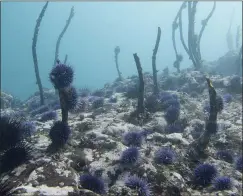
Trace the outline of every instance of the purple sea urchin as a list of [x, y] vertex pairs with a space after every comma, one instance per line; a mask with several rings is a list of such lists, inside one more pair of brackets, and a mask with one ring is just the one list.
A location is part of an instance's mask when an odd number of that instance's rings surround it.
[[181, 133], [185, 130], [184, 129], [183, 125], [179, 122], [175, 122], [175, 123], [170, 124], [165, 127], [165, 132], [170, 134], [171, 133]]
[[232, 152], [224, 150], [221, 150], [216, 153], [216, 157], [227, 162], [232, 163], [233, 163], [234, 159], [232, 153]]
[[137, 131], [128, 131], [130, 132], [126, 132], [123, 136], [123, 143], [128, 146], [135, 146], [140, 147], [142, 143], [143, 138], [143, 134], [142, 136], [141, 132]]
[[142, 136], [146, 138], [147, 136], [153, 133], [153, 130], [149, 129], [143, 129], [140, 133]]
[[128, 86], [126, 89], [126, 91], [124, 95], [129, 99], [134, 99], [138, 97], [138, 87], [135, 85], [131, 86]]
[[49, 74], [50, 80], [56, 89], [59, 89], [67, 87], [72, 83], [73, 79], [73, 74], [74, 76], [73, 69], [71, 67], [64, 64], [57, 64], [51, 71], [50, 76]]
[[45, 122], [51, 120], [56, 120], [57, 118], [57, 113], [54, 109], [54, 111], [48, 111], [42, 114], [40, 120], [40, 121]]
[[10, 148], [5, 151], [4, 152], [0, 158], [0, 174], [6, 172], [10, 171], [16, 167], [22, 164], [30, 158], [30, 154], [32, 150], [32, 148], [26, 143], [19, 143], [21, 144], [17, 144], [17, 145]]
[[223, 100], [225, 103], [229, 103], [232, 102], [233, 98], [234, 97], [230, 94], [226, 94], [224, 95], [223, 96]]
[[25, 121], [20, 125], [23, 127], [24, 131], [24, 136], [29, 137], [34, 133], [36, 132], [36, 127], [35, 122], [31, 121]]
[[23, 135], [25, 131], [25, 129], [22, 125], [22, 123], [20, 119], [2, 116], [0, 118], [0, 151], [8, 149], [10, 147], [15, 145], [23, 139]]
[[238, 171], [243, 172], [243, 161], [242, 156], [240, 156], [236, 159], [235, 166]]
[[195, 183], [199, 185], [206, 186], [210, 184], [217, 174], [217, 170], [216, 169], [213, 165], [205, 163], [206, 164], [201, 164], [196, 167], [194, 171], [194, 177]]
[[149, 96], [145, 99], [144, 105], [145, 103], [145, 107], [148, 111], [152, 112], [156, 112], [159, 108], [159, 100], [157, 95], [153, 95], [153, 94]]
[[139, 176], [132, 176], [128, 177], [125, 181], [125, 185], [130, 188], [132, 189], [136, 189], [138, 193], [138, 196], [149, 196], [151, 195], [151, 191], [149, 186], [147, 182], [143, 179], [138, 177]]
[[120, 163], [123, 164], [134, 164], [138, 161], [139, 157], [139, 152], [137, 148], [135, 147], [131, 147], [123, 151], [121, 156], [120, 159]]
[[164, 115], [166, 121], [167, 121], [168, 124], [172, 124], [173, 123], [177, 120], [178, 120], [180, 114], [180, 110], [178, 108], [174, 107], [168, 107], [170, 108], [166, 109], [165, 113], [165, 117]]
[[162, 103], [168, 100], [173, 98], [171, 94], [172, 93], [166, 92], [161, 92], [159, 95], [160, 102]]
[[61, 109], [61, 108], [60, 104], [57, 104], [53, 106], [52, 109], [55, 110]]
[[172, 98], [167, 100], [162, 103], [162, 108], [165, 109], [170, 108], [168, 107], [173, 107], [179, 109], [180, 109], [180, 103], [178, 99], [173, 98], [173, 95]]
[[64, 145], [67, 141], [71, 132], [70, 128], [67, 123], [65, 123], [61, 121], [56, 121], [52, 127], [49, 134], [50, 138], [52, 141], [52, 146], [58, 148]]
[[172, 150], [168, 148], [160, 148], [159, 150], [155, 152], [155, 154], [154, 159], [156, 163], [161, 164], [166, 164], [164, 165], [172, 164], [175, 160], [175, 152]]
[[80, 176], [80, 183], [83, 188], [90, 190], [98, 194], [105, 194], [105, 185], [103, 180], [102, 179], [92, 175], [88, 174], [84, 174]]
[[176, 94], [172, 94], [167, 92], [163, 92], [159, 94], [159, 98], [162, 109], [166, 109], [172, 106], [173, 107], [180, 109], [180, 103], [177, 95]]
[[213, 185], [215, 189], [216, 190], [220, 190], [220, 191], [224, 190], [228, 190], [231, 189], [232, 185], [231, 179], [229, 177], [223, 176], [222, 177], [218, 177], [214, 179], [213, 184]]
[[10, 180], [9, 179], [4, 181], [3, 179], [4, 177], [3, 175], [2, 178], [0, 181], [0, 195], [3, 196], [13, 196], [14, 192], [15, 192], [14, 189], [17, 185], [18, 187], [19, 182], [17, 181], [18, 182], [14, 182]]

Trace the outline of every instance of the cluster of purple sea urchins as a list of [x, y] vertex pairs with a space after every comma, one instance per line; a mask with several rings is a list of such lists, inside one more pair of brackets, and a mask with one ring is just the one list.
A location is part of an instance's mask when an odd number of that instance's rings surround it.
[[[143, 130], [145, 131], [131, 130], [130, 132], [124, 133], [123, 138], [123, 143], [128, 146], [130, 147], [123, 151], [119, 160], [119, 163], [123, 166], [127, 166], [128, 168], [133, 165], [137, 163], [140, 157], [139, 147], [142, 145], [143, 138], [147, 136], [146, 135], [150, 133], [149, 131]], [[80, 183], [83, 188], [87, 189], [99, 194], [104, 194], [106, 193], [105, 188], [105, 184], [102, 178], [89, 174], [84, 174], [80, 176]], [[143, 179], [136, 176], [129, 176], [125, 181], [125, 186], [126, 186], [132, 189], [136, 189], [139, 196], [150, 196], [151, 194], [151, 190], [147, 182]]]
[[18, 118], [14, 117], [5, 116], [1, 116], [0, 119], [0, 175], [7, 172], [10, 172], [15, 168], [24, 163], [31, 158], [32, 149], [28, 143], [24, 140], [27, 134], [25, 133], [31, 133], [35, 127], [36, 126], [29, 126], [22, 120]]
[[[226, 190], [232, 188], [232, 182], [230, 178], [226, 176], [218, 176], [217, 169], [213, 165], [209, 164], [200, 164], [195, 168], [194, 173], [194, 183], [203, 187], [211, 184], [215, 190]], [[177, 96], [165, 92], [160, 94], [159, 99], [159, 103], [165, 111], [165, 119], [167, 120], [169, 132], [173, 129], [178, 129], [179, 133], [184, 128], [180, 126], [178, 119], [179, 118], [180, 104]], [[140, 156], [138, 147], [142, 146], [143, 136], [140, 131], [131, 131], [124, 134], [123, 139], [123, 143], [130, 147], [122, 152], [120, 159], [120, 163], [125, 165], [137, 163]], [[175, 153], [172, 149], [168, 148], [161, 148], [155, 152], [154, 157], [155, 163], [160, 164], [172, 164], [176, 159]], [[230, 95], [228, 95], [223, 98], [220, 96], [216, 96], [216, 106], [217, 112], [221, 112], [224, 107], [224, 102], [229, 103], [231, 99]], [[219, 152], [217, 155], [218, 157], [227, 159], [228, 162], [233, 163], [233, 157], [231, 157], [225, 152]], [[240, 171], [242, 171], [242, 157], [238, 157], [235, 161], [235, 168]], [[154, 96], [151, 102], [157, 102], [157, 98]], [[141, 190], [138, 186], [134, 186], [137, 190]], [[152, 111], [157, 109], [156, 108], [152, 108]], [[207, 112], [210, 112], [210, 107]], [[138, 182], [140, 180], [136, 177]], [[140, 196], [144, 194], [139, 193]]]
[[170, 124], [171, 124], [178, 120], [180, 113], [180, 102], [178, 97], [176, 94], [172, 94], [168, 92], [162, 92], [157, 95], [149, 95], [145, 100], [145, 107], [148, 111], [153, 112], [155, 112], [162, 109], [163, 110], [165, 111], [165, 118], [169, 125]]
[[158, 97], [160, 108], [164, 110], [165, 112], [164, 117], [167, 122], [167, 126], [165, 128], [165, 132], [168, 133], [178, 133], [183, 132], [186, 125], [184, 122], [183, 124], [181, 119], [179, 119], [180, 115], [180, 102], [178, 97], [176, 94], [172, 94], [167, 92], [161, 92], [158, 96]]
[[[88, 174], [82, 174], [80, 177], [79, 181], [82, 187], [89, 190], [93, 191], [95, 193], [102, 195], [106, 194], [106, 187], [103, 179], [94, 175]], [[139, 196], [151, 196], [151, 190], [148, 183], [144, 179], [140, 178], [139, 177], [134, 175], [135, 176], [129, 176], [129, 177], [125, 179], [125, 186], [126, 186], [137, 191], [138, 195]]]
[[[113, 91], [105, 91], [104, 89], [98, 89], [94, 91], [91, 93], [86, 93], [87, 90], [83, 89], [81, 89], [80, 96], [83, 98], [79, 100], [81, 101], [78, 105], [78, 111], [82, 111], [86, 110], [102, 108], [104, 105], [105, 101], [105, 97], [109, 98], [112, 95]], [[108, 94], [106, 93], [108, 92]]]
[[162, 108], [165, 112], [165, 113], [164, 117], [168, 124], [171, 124], [175, 122], [179, 119], [180, 113], [180, 104], [179, 99], [176, 94], [172, 94], [167, 92], [163, 92], [159, 94], [159, 98], [160, 104]]
[[73, 78], [74, 74], [72, 67], [69, 66], [61, 63], [58, 60], [56, 66], [52, 69], [49, 75], [50, 80], [52, 83], [55, 89], [58, 91], [59, 95], [61, 109], [62, 115], [62, 121], [58, 121], [54, 122], [54, 124], [51, 128], [49, 135], [51, 139], [52, 143], [50, 144], [51, 149], [58, 149], [63, 146], [67, 141], [71, 132], [68, 123], [68, 112], [76, 107], [78, 98], [78, 95], [76, 89], [70, 84], [73, 82]]
[[139, 130], [131, 130], [128, 132], [124, 133], [123, 138], [123, 142], [126, 146], [130, 147], [128, 148], [122, 152], [119, 162], [124, 165], [132, 165], [138, 162], [138, 161], [140, 157], [140, 153], [138, 147], [141, 147], [142, 143], [145, 138], [150, 132], [146, 130], [141, 131]]
[[[123, 142], [128, 148], [124, 150], [121, 154], [119, 161], [120, 165], [128, 168], [137, 164], [138, 164], [141, 157], [139, 148], [142, 144], [144, 139], [147, 135], [151, 133], [151, 132], [146, 130], [142, 131], [138, 130], [132, 130], [123, 134]], [[133, 189], [137, 190], [138, 195], [143, 195], [147, 196], [151, 195], [151, 190], [146, 181], [136, 176], [131, 176], [125, 181], [125, 185]], [[161, 164], [165, 165], [172, 164], [175, 162], [176, 157], [175, 153], [172, 149], [168, 148], [160, 148], [160, 149], [156, 151], [154, 155], [154, 159], [155, 163], [159, 165]]]
[[164, 115], [165, 120], [167, 121], [167, 125], [165, 128], [165, 132], [168, 133], [182, 133], [187, 125], [187, 123], [183, 122], [187, 119], [180, 119], [180, 102], [178, 96], [174, 94], [167, 92], [162, 92], [157, 95], [152, 94], [148, 96], [145, 100], [145, 108], [150, 112], [155, 112], [160, 110], [164, 110], [165, 114]]
[[218, 176], [218, 172], [216, 168], [213, 165], [206, 163], [202, 164], [200, 164], [195, 168], [194, 173], [194, 180], [195, 184], [204, 187], [209, 185], [212, 184], [214, 189], [217, 191], [219, 191], [231, 189], [232, 185], [233, 185], [231, 180], [230, 177], [224, 176]]

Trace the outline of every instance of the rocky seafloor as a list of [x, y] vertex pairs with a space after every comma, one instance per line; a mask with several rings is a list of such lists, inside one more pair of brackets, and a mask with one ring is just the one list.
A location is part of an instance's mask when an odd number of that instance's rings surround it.
[[[136, 91], [134, 87], [138, 82], [138, 77], [134, 76], [103, 86], [105, 87], [92, 93], [87, 89], [79, 89], [79, 107], [74, 111], [69, 113], [68, 123], [71, 128], [71, 135], [65, 147], [55, 154], [45, 153], [50, 143], [49, 132], [55, 120], [61, 119], [61, 111], [58, 105], [58, 97], [54, 90], [46, 88], [44, 93], [49, 110], [57, 111], [57, 117], [53, 120], [45, 120], [41, 114], [47, 111], [39, 106], [39, 97], [38, 92], [24, 102], [16, 101], [13, 96], [3, 93], [1, 97], [4, 108], [1, 111], [1, 115], [19, 115], [24, 116], [25, 120], [34, 123], [35, 128], [26, 139], [34, 149], [29, 160], [4, 176], [2, 180], [18, 181], [18, 185], [15, 189], [16, 195], [37, 195], [46, 196], [55, 195], [62, 196], [81, 195], [94, 196], [98, 194], [81, 187], [79, 180], [81, 175], [85, 173], [99, 176], [105, 183], [106, 191], [105, 196], [140, 196], [139, 190], [131, 189], [124, 184], [126, 178], [132, 175], [136, 175], [146, 180], [150, 191], [143, 196], [151, 195], [160, 196], [189, 196], [210, 195], [235, 196], [242, 195], [242, 171], [237, 170], [235, 161], [242, 153], [242, 78], [238, 76], [229, 76], [211, 75], [210, 78], [218, 94], [224, 98], [224, 109], [218, 114], [217, 131], [212, 137], [206, 153], [207, 157], [202, 158], [199, 162], [213, 164], [218, 171], [217, 176], [227, 176], [231, 179], [232, 185], [228, 190], [215, 190], [212, 184], [206, 187], [194, 186], [192, 182], [192, 176], [195, 168], [191, 168], [188, 163], [179, 161], [184, 155], [189, 144], [199, 137], [204, 130], [205, 120], [208, 116], [207, 107], [209, 100], [209, 95], [206, 81], [201, 72], [189, 70], [185, 70], [178, 74], [165, 75], [161, 74], [158, 78], [160, 90], [172, 93], [178, 97], [180, 104], [180, 115], [179, 120], [184, 125], [177, 129], [168, 128], [164, 110], [153, 111], [149, 98], [153, 88], [153, 81], [151, 73], [144, 73], [145, 89], [145, 105], [148, 110], [148, 120], [140, 125], [129, 120], [129, 116], [136, 108], [137, 104]], [[119, 162], [122, 152], [129, 147], [124, 141], [124, 134], [133, 131], [148, 131], [138, 148], [140, 156], [134, 165], [125, 165]], [[171, 165], [159, 164], [155, 162], [154, 157], [157, 150], [162, 147], [168, 147], [175, 152], [175, 159]], [[218, 157], [217, 152], [224, 150], [232, 152], [233, 162], [228, 162]], [[230, 100], [225, 99], [230, 96]]]

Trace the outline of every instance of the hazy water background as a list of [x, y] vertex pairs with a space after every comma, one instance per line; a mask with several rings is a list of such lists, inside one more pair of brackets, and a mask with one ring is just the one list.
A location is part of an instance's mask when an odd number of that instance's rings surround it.
[[[48, 88], [52, 87], [48, 75], [53, 65], [56, 43], [57, 39], [65, 24], [70, 12], [71, 7], [74, 6], [75, 11], [75, 15], [67, 31], [62, 40], [60, 47], [60, 60], [64, 60], [66, 54], [68, 54], [68, 61], [75, 69], [75, 76], [74, 85], [77, 87], [84, 87], [99, 88], [108, 82], [112, 82], [117, 76], [114, 60], [114, 47], [118, 45], [121, 49], [119, 57], [120, 69], [124, 77], [137, 73], [132, 53], [138, 53], [144, 71], [151, 71], [151, 61], [152, 51], [154, 47], [157, 33], [157, 27], [160, 26], [162, 30], [160, 45], [157, 57], [157, 68], [161, 71], [167, 66], [172, 69], [175, 56], [172, 44], [172, 22], [182, 2], [164, 2], [159, 2], [50, 2], [41, 24], [37, 45], [37, 52], [39, 64], [39, 68], [43, 86]], [[2, 2], [1, 13], [1, 80], [2, 90], [9, 92], [21, 99], [25, 99], [38, 90], [35, 77], [31, 48], [34, 29], [39, 14], [45, 2]], [[232, 11], [235, 9], [234, 20], [232, 26], [232, 32], [235, 40], [237, 26], [242, 24], [242, 2], [230, 2], [217, 2], [216, 9], [205, 30], [201, 43], [201, 48], [202, 58], [206, 60], [215, 60], [227, 52], [226, 36]], [[196, 17], [196, 32], [199, 32], [201, 25], [201, 20], [206, 18], [213, 6], [213, 2], [199, 2]], [[179, 38], [179, 34], [176, 34], [179, 53], [183, 54], [184, 58], [182, 65], [183, 68], [192, 64], [181, 45]], [[187, 20], [187, 13], [184, 9], [183, 19]], [[186, 33], [187, 23], [184, 23], [184, 33]]]

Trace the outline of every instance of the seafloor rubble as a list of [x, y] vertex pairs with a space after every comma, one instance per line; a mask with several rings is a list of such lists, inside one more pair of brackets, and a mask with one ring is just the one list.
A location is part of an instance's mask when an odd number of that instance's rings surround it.
[[[199, 196], [220, 195], [225, 196], [242, 195], [242, 171], [236, 170], [236, 160], [242, 153], [242, 107], [241, 80], [239, 76], [232, 76], [224, 77], [217, 75], [209, 76], [217, 92], [223, 99], [223, 110], [218, 114], [217, 131], [213, 136], [206, 153], [207, 155], [202, 162], [213, 165], [217, 170], [217, 176], [226, 176], [230, 178], [231, 184], [229, 190], [216, 190], [212, 183], [207, 187], [194, 186], [192, 182], [192, 176], [195, 168], [191, 168], [188, 164], [180, 161], [188, 145], [203, 132], [208, 113], [208, 91], [205, 79], [199, 71], [183, 70], [180, 74], [159, 75], [158, 79], [159, 87], [177, 97], [180, 103], [180, 124], [169, 126], [165, 118], [165, 111], [161, 109], [157, 110], [153, 99], [149, 99], [153, 84], [152, 74], [144, 72], [145, 90], [145, 105], [148, 111], [148, 120], [140, 126], [132, 124], [128, 117], [136, 107], [137, 103], [135, 86], [138, 82], [137, 76], [133, 76], [126, 79], [105, 85], [104, 88], [91, 93], [88, 89], [79, 89], [79, 106], [69, 114], [68, 123], [71, 129], [71, 135], [66, 145], [56, 153], [52, 154], [45, 152], [51, 142], [49, 133], [54, 121], [62, 117], [57, 95], [54, 90], [45, 90], [44, 95], [47, 101], [48, 109], [39, 106], [39, 97], [37, 93], [24, 102], [15, 101], [13, 96], [1, 93], [5, 108], [1, 112], [2, 116], [20, 115], [33, 125], [26, 140], [30, 143], [33, 148], [31, 159], [4, 176], [1, 181], [8, 180], [19, 183], [15, 189], [16, 195], [40, 195], [44, 196], [57, 195], [82, 195], [91, 196], [97, 194], [80, 186], [80, 175], [87, 173], [98, 176], [105, 182], [105, 195], [114, 196], [154, 195], [159, 196], [188, 195]], [[143, 138], [137, 138], [138, 159], [132, 164], [122, 163], [121, 157], [124, 150], [128, 149], [130, 140], [123, 135], [129, 132], [143, 132]], [[143, 193], [139, 190], [129, 188], [126, 184], [126, 178], [136, 175], [148, 181], [147, 192]], [[156, 153], [161, 147], [170, 148], [174, 154], [170, 164], [159, 164], [155, 159]], [[227, 160], [219, 154], [223, 151], [231, 152], [231, 160]], [[43, 115], [47, 110], [56, 111], [57, 115]]]

